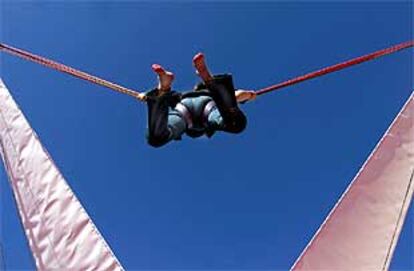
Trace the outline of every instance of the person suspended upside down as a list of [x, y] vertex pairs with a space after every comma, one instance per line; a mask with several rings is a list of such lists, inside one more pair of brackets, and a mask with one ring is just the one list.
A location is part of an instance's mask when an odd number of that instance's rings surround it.
[[233, 84], [233, 80], [231, 74], [212, 75], [206, 65], [204, 56], [201, 52], [193, 57], [193, 64], [197, 73], [202, 80], [192, 91], [185, 93], [180, 93], [172, 90], [172, 83], [174, 79], [174, 74], [164, 69], [161, 65], [157, 64], [152, 65], [152, 69], [158, 76], [158, 87], [146, 93], [148, 113], [148, 123], [147, 138], [148, 144], [154, 147], [159, 147], [164, 145], [172, 140], [180, 140], [184, 132], [191, 137], [199, 137], [203, 135], [210, 137], [217, 131], [222, 131], [236, 134], [241, 132], [245, 129], [247, 121], [245, 116], [238, 106], [238, 103], [243, 103], [255, 99], [257, 94], [253, 91], [241, 90], [236, 90]]

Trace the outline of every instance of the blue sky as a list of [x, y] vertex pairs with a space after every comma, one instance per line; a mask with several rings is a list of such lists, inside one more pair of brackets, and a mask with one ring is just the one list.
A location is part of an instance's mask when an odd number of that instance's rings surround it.
[[[152, 149], [145, 143], [146, 107], [130, 98], [36, 65], [1, 54], [1, 76], [80, 200], [126, 269], [261, 269], [286, 270], [292, 265], [409, 96], [412, 89], [412, 49], [402, 52], [260, 97], [257, 101], [243, 106], [249, 120], [248, 129], [241, 135], [216, 134], [212, 139], [184, 139], [160, 149]], [[69, 3], [2, 1], [1, 6], [1, 41], [48, 57], [141, 91], [153, 87], [156, 81], [150, 69], [151, 63], [160, 63], [176, 73], [176, 89], [188, 91], [197, 81], [190, 62], [192, 55], [203, 50], [213, 71], [233, 73], [236, 87], [257, 89], [316, 69], [412, 39], [412, 2], [293, 2], [132, 2], [83, 2]], [[16, 212], [4, 170], [0, 166], [1, 200], [1, 241], [7, 270], [34, 268]], [[413, 270], [413, 211], [411, 207], [390, 269], [395, 270]]]

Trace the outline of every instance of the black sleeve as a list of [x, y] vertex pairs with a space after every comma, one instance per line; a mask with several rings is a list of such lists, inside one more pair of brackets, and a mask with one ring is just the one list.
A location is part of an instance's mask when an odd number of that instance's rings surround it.
[[[182, 94], [180, 92], [174, 91], [169, 91], [162, 95], [162, 97], [166, 99], [169, 106], [171, 107], [175, 107], [177, 103], [179, 103], [180, 102], [182, 98]], [[145, 94], [148, 100], [153, 100], [158, 99], [161, 97], [156, 94], [158, 94], [158, 90], [159, 89], [155, 88], [151, 90], [146, 92]]]

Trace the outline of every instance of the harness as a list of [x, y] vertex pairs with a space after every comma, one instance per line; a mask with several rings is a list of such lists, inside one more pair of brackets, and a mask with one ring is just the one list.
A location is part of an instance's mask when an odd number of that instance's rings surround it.
[[193, 119], [191, 115], [191, 114], [186, 106], [180, 102], [175, 106], [175, 110], [178, 111], [178, 112], [185, 121], [187, 125], [187, 129], [189, 129], [193, 128]]

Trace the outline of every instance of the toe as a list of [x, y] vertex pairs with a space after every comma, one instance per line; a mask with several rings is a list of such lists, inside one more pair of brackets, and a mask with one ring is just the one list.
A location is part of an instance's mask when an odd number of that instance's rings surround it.
[[204, 54], [200, 52], [201, 53], [197, 53], [193, 58], [194, 65], [195, 64], [197, 64], [203, 61], [204, 61]]
[[161, 65], [157, 64], [153, 64], [152, 67], [153, 71], [157, 73], [164, 73], [165, 71], [164, 69]]

